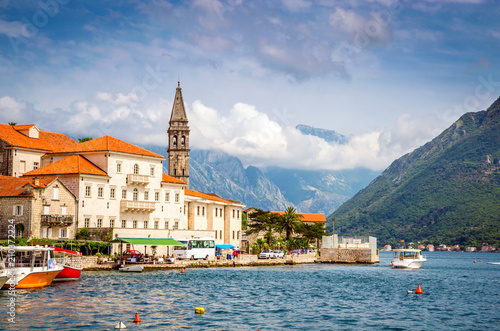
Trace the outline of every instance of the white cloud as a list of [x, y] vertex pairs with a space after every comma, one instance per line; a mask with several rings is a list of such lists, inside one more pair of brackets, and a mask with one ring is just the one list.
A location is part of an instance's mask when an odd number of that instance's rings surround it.
[[23, 35], [23, 33], [26, 34], [25, 28], [26, 30], [26, 25], [22, 23], [17, 21], [13, 22], [3, 21], [5, 20], [0, 19], [0, 34], [3, 34], [12, 37], [18, 37]]
[[283, 5], [289, 10], [293, 12], [298, 12], [307, 9], [311, 7], [311, 3], [309, 1], [301, 0], [282, 0]]
[[20, 124], [19, 122], [24, 120], [24, 116], [23, 112], [24, 112], [26, 108], [26, 104], [21, 102], [16, 101], [15, 99], [9, 96], [5, 96], [0, 99], [0, 118], [2, 123], [13, 122]]

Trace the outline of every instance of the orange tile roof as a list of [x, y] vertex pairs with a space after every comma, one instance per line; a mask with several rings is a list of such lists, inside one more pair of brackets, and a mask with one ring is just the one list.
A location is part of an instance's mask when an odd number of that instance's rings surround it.
[[162, 176], [162, 182], [174, 183], [185, 184], [186, 184], [185, 182], [176, 178], [163, 173]]
[[30, 128], [36, 125], [34, 124], [29, 124], [25, 125], [17, 125], [13, 126], [14, 130], [20, 131], [29, 129]]
[[0, 138], [12, 146], [48, 151], [54, 151], [64, 147], [78, 144], [76, 141], [62, 134], [43, 131], [39, 131], [39, 138], [30, 138], [18, 131], [28, 129], [34, 125], [21, 125], [15, 126], [0, 124]]
[[61, 149], [55, 152], [58, 153], [72, 153], [85, 152], [108, 151], [122, 152], [124, 153], [142, 155], [156, 157], [161, 158], [165, 158], [163, 156], [131, 144], [110, 136], [105, 136], [83, 142], [76, 145]]
[[216, 194], [210, 193], [209, 194], [201, 192], [188, 189], [184, 190], [186, 196], [191, 196], [196, 197], [203, 198], [207, 200], [217, 201], [220, 202], [232, 204], [236, 203], [239, 204], [240, 202], [232, 200], [225, 199], [220, 197]]
[[87, 174], [94, 175], [107, 176], [107, 173], [102, 170], [94, 164], [82, 156], [80, 155], [73, 155], [66, 158], [31, 171], [24, 174], [24, 176], [35, 176], [56, 175], [79, 174]]
[[6, 197], [27, 196], [31, 196], [32, 194], [27, 195], [23, 195], [23, 188], [26, 184], [30, 184], [33, 187], [45, 187], [57, 178], [56, 176], [48, 176], [43, 178], [39, 178], [39, 185], [34, 185], [33, 178], [20, 178], [9, 176], [0, 176], [0, 197]]
[[[300, 219], [303, 222], [322, 222], [326, 223], [326, 219], [324, 214], [306, 213], [296, 213], [296, 214], [304, 216]], [[283, 211], [271, 211], [271, 213], [282, 215], [286, 212]]]

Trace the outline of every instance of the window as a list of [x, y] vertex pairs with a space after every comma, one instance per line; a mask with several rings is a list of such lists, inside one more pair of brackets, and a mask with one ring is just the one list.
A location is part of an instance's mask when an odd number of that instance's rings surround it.
[[114, 219], [110, 219], [110, 228], [114, 228], [115, 224], [115, 220]]
[[67, 238], [67, 229], [65, 228], [60, 228], [59, 231], [59, 238]]
[[138, 199], [138, 189], [136, 188], [134, 188], [133, 193], [133, 201], [137, 201]]
[[139, 174], [139, 168], [138, 164], [134, 164], [133, 173], [135, 174]]
[[126, 220], [122, 220], [121, 222], [121, 226], [122, 228], [126, 228]]
[[24, 160], [20, 161], [20, 174], [22, 174], [26, 172], [26, 161], [22, 161]]
[[222, 230], [219, 230], [219, 238], [222, 239]]
[[46, 206], [48, 205], [44, 206], [43, 216], [44, 215], [49, 215], [50, 213], [50, 206]]
[[[235, 211], [233, 208], [232, 212], [232, 216], [234, 219], [235, 215]], [[233, 237], [233, 239], [234, 239], [234, 238]]]
[[205, 207], [202, 207], [202, 216], [206, 215], [205, 214]]
[[84, 227], [89, 228], [90, 224], [90, 218], [85, 218], [84, 221]]
[[232, 231], [232, 236], [234, 240], [235, 238], [235, 231]]
[[184, 147], [185, 145], [185, 136], [182, 136], [181, 139], [181, 147]]
[[219, 239], [217, 237], [218, 232], [216, 229], [215, 234], [215, 239]]
[[53, 189], [53, 200], [59, 200], [59, 187], [57, 186], [56, 185]]
[[186, 205], [184, 205], [184, 216], [186, 213]]
[[97, 222], [97, 227], [100, 228], [102, 227], [102, 219], [98, 219]]
[[33, 169], [38, 169], [39, 167], [39, 162], [34, 162], [33, 167]]
[[177, 148], [177, 136], [173, 136], [173, 147], [176, 148]]
[[155, 192], [155, 201], [159, 201], [159, 192]]
[[177, 221], [175, 221], [173, 229], [178, 229], [179, 226], [179, 222]]
[[103, 187], [98, 187], [98, 198], [102, 198], [103, 196]]
[[237, 239], [239, 239], [239, 237], [240, 231], [237, 231]]
[[62, 207], [61, 208], [61, 215], [64, 215], [62, 216], [66, 215], [66, 207], [64, 206]]
[[115, 188], [111, 188], [110, 191], [110, 198], [113, 199], [115, 198]]
[[217, 218], [218, 214], [218, 208], [215, 208], [215, 215]]
[[198, 205], [197, 210], [197, 214], [199, 217], [200, 213], [200, 208]]
[[167, 221], [165, 221], [165, 229], [168, 229], [169, 227], [169, 222]]
[[127, 243], [126, 246], [126, 250], [130, 250], [131, 248], [131, 244]]
[[126, 199], [127, 197], [127, 191], [126, 190], [122, 190], [122, 199]]
[[146, 191], [144, 193], [144, 200], [147, 201], [149, 200], [149, 193], [150, 192]]
[[167, 191], [165, 194], [165, 202], [169, 202], [169, 194]]
[[176, 193], [175, 196], [175, 202], [178, 203], [179, 201], [179, 193]]
[[87, 197], [91, 197], [91, 186], [86, 186], [85, 191], [85, 196]]
[[153, 176], [154, 176], [154, 167], [151, 167], [150, 170], [150, 175]]
[[148, 221], [144, 221], [144, 228], [147, 229], [148, 227]]
[[159, 227], [159, 223], [160, 222], [156, 221], [154, 223], [154, 229], [158, 229]]
[[134, 220], [133, 223], [133, 228], [137, 228], [137, 220]]
[[239, 215], [240, 211], [238, 209], [237, 211], [237, 218], [239, 218]]
[[13, 215], [16, 216], [22, 216], [23, 214], [23, 207], [22, 205], [18, 205], [13, 207]]
[[121, 163], [117, 163], [117, 171], [115, 172], [120, 173], [121, 173]]

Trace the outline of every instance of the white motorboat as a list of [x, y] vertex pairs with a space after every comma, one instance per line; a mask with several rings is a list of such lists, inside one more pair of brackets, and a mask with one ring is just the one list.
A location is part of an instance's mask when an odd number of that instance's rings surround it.
[[500, 262], [487, 262], [487, 264], [494, 265], [500, 265]]
[[121, 267], [120, 265], [119, 271], [126, 272], [142, 272], [143, 270], [143, 266], [141, 265], [132, 265], [126, 266], [122, 265]]
[[[57, 263], [53, 255], [53, 249], [48, 247], [32, 246], [17, 246], [13, 247], [0, 247], [4, 259], [9, 261], [8, 275], [10, 279], [3, 287], [13, 286], [17, 289], [44, 287], [51, 284], [53, 280], [64, 268]], [[12, 258], [13, 264], [12, 268], [10, 264]]]
[[415, 249], [394, 249], [393, 251], [394, 253], [392, 262], [390, 264], [391, 268], [412, 269], [419, 269], [422, 265], [427, 259], [422, 255], [421, 250]]
[[8, 281], [10, 277], [8, 276], [4, 261], [0, 253], [0, 289], [2, 288], [4, 284]]

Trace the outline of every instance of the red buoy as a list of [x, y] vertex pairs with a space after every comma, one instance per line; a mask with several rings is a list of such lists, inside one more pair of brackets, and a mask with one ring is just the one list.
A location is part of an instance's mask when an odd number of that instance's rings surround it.
[[180, 272], [184, 274], [185, 273], [185, 269], [183, 268], [182, 267]]
[[476, 263], [476, 260], [474, 260], [474, 263]]
[[415, 294], [423, 294], [423, 291], [420, 285], [419, 284], [416, 290], [415, 289]]
[[135, 318], [133, 322], [136, 323], [140, 323], [141, 321], [140, 317], [139, 316], [138, 312], [136, 312], [136, 314]]
[[482, 262], [482, 260], [478, 261], [481, 262]]

